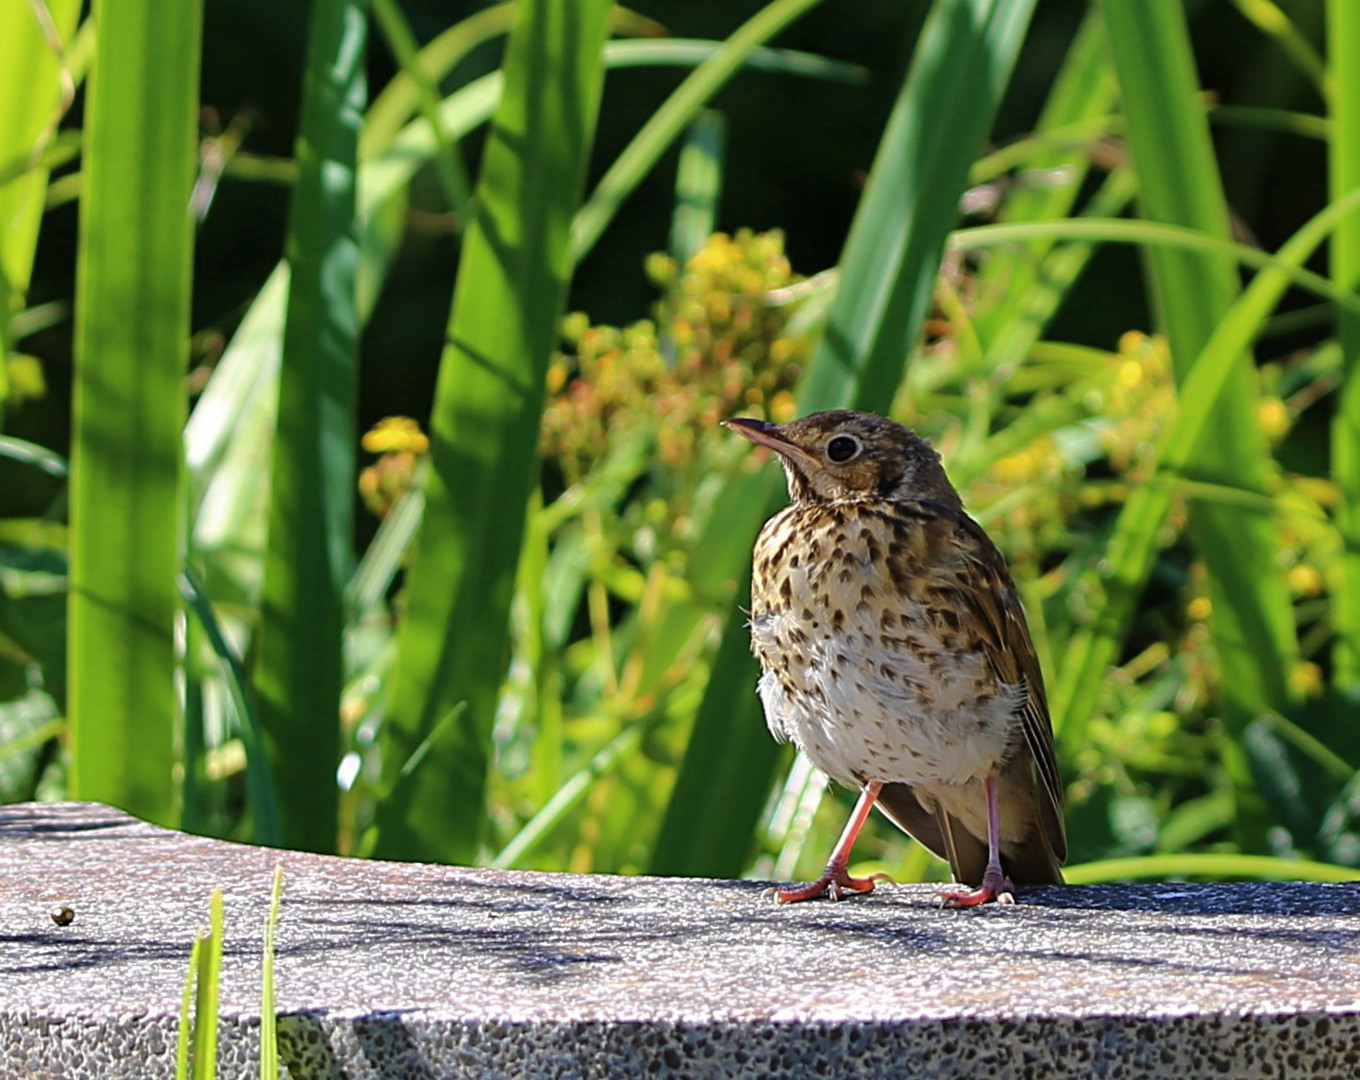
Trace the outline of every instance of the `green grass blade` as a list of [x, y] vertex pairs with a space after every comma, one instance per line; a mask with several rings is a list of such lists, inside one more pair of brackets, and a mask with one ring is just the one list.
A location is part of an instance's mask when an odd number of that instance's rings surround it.
[[[604, 76], [601, 55], [611, 6], [602, 0], [538, 0], [524, 3], [505, 56], [505, 89], [486, 149], [476, 194], [476, 214], [465, 235], [431, 426], [432, 448], [425, 517], [407, 580], [408, 607], [401, 629], [385, 735], [390, 739], [384, 758], [391, 793], [379, 810], [378, 852], [386, 857], [439, 858], [469, 862], [476, 857], [483, 819], [492, 721], [504, 667], [515, 560], [505, 556], [519, 550], [534, 471], [548, 360], [555, 339], [570, 270], [569, 229], [583, 181]], [[391, 771], [410, 756], [436, 725], [466, 700], [453, 728], [430, 747], [424, 764], [398, 786]]]
[[212, 893], [210, 905], [210, 926], [198, 954], [197, 986], [194, 1017], [193, 1064], [192, 1074], [195, 1080], [213, 1080], [216, 1074], [223, 946], [223, 896], [221, 888]]
[[[1184, 12], [1178, 0], [1105, 0], [1103, 7], [1128, 127], [1129, 143], [1138, 177], [1141, 212], [1148, 219], [1184, 225], [1225, 240], [1230, 236], [1229, 219], [1198, 86]], [[1200, 503], [1191, 508], [1190, 535], [1207, 568], [1216, 649], [1222, 671], [1221, 687], [1231, 726], [1238, 727], [1263, 705], [1284, 709], [1292, 697], [1289, 680], [1299, 655], [1288, 588], [1275, 563], [1280, 544], [1277, 523], [1229, 506]], [[1178, 381], [1184, 380], [1238, 291], [1237, 275], [1231, 261], [1157, 248], [1148, 253], [1150, 277], [1158, 321], [1168, 337]], [[1251, 357], [1244, 348], [1215, 403], [1208, 431], [1185, 466], [1192, 477], [1265, 493], [1276, 477], [1266, 437], [1256, 418], [1257, 391]], [[1151, 552], [1139, 560], [1150, 568]], [[1118, 631], [1110, 621], [1101, 632]]]
[[923, 29], [906, 83], [892, 112], [871, 172], [870, 187], [854, 218], [841, 263], [843, 274], [821, 343], [798, 395], [802, 411], [847, 406], [885, 412], [902, 378], [905, 357], [911, 352], [930, 303], [944, 242], [958, 214], [958, 199], [966, 184], [969, 168], [986, 136], [1033, 9], [1031, 0], [937, 0]]
[[[1331, 430], [1332, 475], [1339, 489], [1337, 520], [1343, 539], [1340, 582], [1335, 586], [1333, 615], [1336, 637], [1333, 649], [1333, 678], [1338, 688], [1350, 690], [1360, 683], [1360, 315], [1348, 311], [1338, 316], [1338, 334], [1343, 352], [1343, 381]], [[1332, 200], [1339, 200], [1360, 186], [1360, 7], [1348, 0], [1329, 0], [1326, 10], [1333, 93], [1330, 100], [1329, 187]], [[1339, 289], [1352, 293], [1360, 290], [1360, 219], [1352, 218], [1341, 226], [1333, 240], [1330, 253], [1332, 280]]]
[[76, 375], [73, 412], [71, 500], [71, 594], [69, 606], [69, 709], [72, 726], [71, 796], [110, 802], [157, 823], [174, 821], [173, 740], [177, 713], [173, 624], [178, 607], [176, 576], [180, 563], [182, 434], [186, 411], [183, 380], [187, 358], [193, 232], [187, 204], [196, 169], [201, 5], [193, 0], [164, 7], [145, 0], [113, 0], [95, 5], [100, 37], [87, 102], [76, 311]]
[[183, 986], [179, 1015], [175, 1074], [176, 1080], [191, 1080], [191, 1059], [193, 1040], [192, 1010], [194, 1002], [194, 991], [201, 961], [200, 957], [204, 947], [204, 937], [197, 931], [190, 950]]
[[1248, 267], [1284, 274], [1291, 284], [1310, 291], [1347, 312], [1360, 315], [1360, 297], [1339, 287], [1328, 279], [1253, 246], [1219, 239], [1189, 228], [1146, 221], [1097, 217], [981, 226], [961, 229], [950, 235], [950, 247], [956, 251], [967, 252], [1037, 239], [1138, 244], [1229, 257]]
[[[989, 129], [1033, 9], [1031, 0], [937, 0], [879, 147], [867, 191], [857, 213], [841, 260], [842, 278], [823, 339], [797, 395], [803, 412], [849, 404], [886, 413], [924, 319], [945, 243], [974, 156]], [[735, 875], [744, 867], [779, 755], [764, 726], [755, 692], [756, 673], [741, 612], [734, 612], [728, 623], [653, 853], [654, 873]], [[709, 566], [706, 571], [746, 579], [752, 542], [760, 522], [780, 501], [781, 480], [777, 469], [736, 479], [740, 512], [716, 515], [712, 528], [727, 534], [723, 549], [733, 553], [731, 566]]]
[[248, 680], [244, 665], [224, 633], [203, 587], [196, 574], [187, 567], [180, 579], [181, 592], [217, 660], [232, 708], [236, 715], [246, 750], [246, 786], [252, 821], [251, 837], [254, 843], [277, 846], [283, 843], [273, 765], [269, 757], [264, 729], [248, 691]]
[[[720, 87], [709, 78], [696, 89], [688, 79], [672, 98], [690, 88], [662, 132], [658, 130], [656, 116], [645, 125], [607, 174], [614, 176], [610, 206], [597, 205], [586, 220], [578, 214], [575, 229], [586, 225], [601, 232], [633, 187], [660, 158], [674, 137], [671, 126], [682, 127]], [[392, 137], [390, 148], [372, 159], [366, 158], [361, 183], [361, 201], [368, 215], [407, 184], [417, 171], [433, 159], [438, 145], [430, 126], [422, 120], [407, 125]], [[608, 41], [604, 47], [604, 67], [611, 69], [641, 66], [695, 66], [718, 60], [726, 44], [699, 40], [668, 39], [663, 41]], [[484, 122], [499, 105], [504, 83], [502, 72], [495, 71], [470, 82], [444, 99], [439, 108], [439, 121], [444, 137], [453, 143]], [[815, 77], [849, 79], [861, 69], [803, 53], [750, 46], [736, 61], [743, 67]]]
[[55, 478], [64, 479], [69, 475], [69, 464], [59, 455], [47, 448], [25, 440], [7, 436], [0, 436], [0, 456], [15, 461], [31, 466]]
[[423, 489], [424, 471], [423, 467], [417, 472], [412, 488], [400, 497], [382, 521], [372, 541], [363, 556], [348, 587], [345, 600], [347, 609], [353, 618], [361, 618], [371, 613], [386, 596], [410, 549], [424, 514], [425, 498]]
[[1245, 854], [1189, 853], [1142, 856], [1098, 861], [1063, 868], [1068, 884], [1085, 885], [1153, 878], [1199, 878], [1217, 880], [1242, 880], [1344, 882], [1360, 880], [1360, 870], [1328, 863]]
[[[755, 688], [758, 672], [751, 654], [746, 612], [736, 607], [728, 619], [679, 774], [649, 863], [648, 873], [681, 876], [698, 875], [737, 877], [749, 863], [756, 827], [782, 752], [762, 719]], [[742, 609], [746, 605], [751, 575], [743, 576]]]
[[588, 795], [597, 781], [615, 769], [625, 759], [640, 747], [648, 726], [646, 722], [640, 721], [629, 725], [596, 754], [585, 767], [569, 778], [543, 805], [489, 864], [492, 868], [513, 868]]
[[[57, 136], [56, 120], [75, 94], [74, 83], [60, 48], [71, 40], [81, 8], [80, 0], [50, 0], [41, 6], [26, 0], [0, 0], [0, 25], [6, 28], [0, 36], [0, 162], [21, 164], [23, 171], [18, 177], [0, 185], [0, 358], [6, 355], [14, 345], [9, 323], [13, 312], [24, 307], [42, 217], [50, 163], [43, 154]], [[0, 364], [0, 406], [6, 396], [4, 364]]]
[[277, 865], [274, 872], [262, 954], [262, 971], [259, 1075], [262, 1080], [277, 1080], [279, 1073], [279, 1059], [278, 1055], [275, 974], [275, 950], [276, 932], [280, 914], [283, 885], [283, 865]]
[[[1324, 98], [1330, 97], [1334, 89], [1334, 82], [1322, 58], [1300, 30], [1273, 0], [1232, 0], [1237, 9], [1260, 30], [1275, 41], [1283, 54], [1311, 81]], [[1339, 0], [1343, 5], [1347, 0]]]
[[339, 706], [343, 678], [341, 646], [344, 623], [343, 594], [351, 576], [358, 321], [356, 283], [358, 256], [356, 193], [358, 132], [366, 93], [364, 70], [366, 16], [362, 0], [319, 0], [313, 7], [302, 124], [296, 152], [300, 174], [293, 195], [288, 250], [291, 272], [271, 484], [271, 501], [255, 688], [275, 770], [289, 780], [278, 792], [283, 841], [289, 847], [318, 851], [334, 850], [338, 814]]
[[676, 204], [673, 215], [669, 251], [682, 269], [714, 232], [718, 205], [721, 195], [726, 123], [722, 114], [713, 110], [702, 110], [692, 123], [681, 151], [677, 173]]
[[436, 139], [435, 163], [442, 186], [455, 213], [461, 214], [470, 192], [470, 185], [462, 158], [447, 139], [438, 123], [439, 96], [436, 85], [426, 75], [414, 36], [396, 0], [371, 0], [373, 13], [404, 75], [415, 87], [420, 110]]
[[436, 86], [470, 51], [484, 42], [509, 31], [514, 23], [516, 4], [511, 0], [489, 6], [448, 28], [421, 49], [415, 61], [418, 72], [406, 64], [374, 100], [366, 116], [360, 144], [360, 160], [370, 161], [387, 151], [412, 114], [420, 108], [422, 95], [421, 80]]
[[622, 203], [703, 106], [729, 80], [752, 49], [763, 43], [821, 0], [774, 0], [733, 33], [713, 55], [702, 62], [655, 112], [603, 176], [572, 224], [571, 246], [573, 263], [578, 263], [587, 255]]

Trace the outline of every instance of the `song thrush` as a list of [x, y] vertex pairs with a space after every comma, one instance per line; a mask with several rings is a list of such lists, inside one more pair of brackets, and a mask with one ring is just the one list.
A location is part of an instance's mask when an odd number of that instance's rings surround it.
[[934, 450], [924, 439], [897, 423], [866, 413], [836, 409], [780, 425], [744, 418], [724, 422], [751, 441], [778, 453], [786, 473], [792, 503], [765, 524], [755, 547], [750, 628], [763, 673], [757, 689], [773, 736], [792, 741], [831, 779], [862, 792], [822, 877], [810, 885], [775, 890], [781, 903], [872, 891], [876, 879], [851, 877], [847, 869], [852, 843], [875, 803], [897, 825], [950, 863], [955, 879], [966, 887], [940, 893], [949, 906], [1012, 901], [1013, 886], [1059, 883], [1066, 849], [1062, 796], [1042, 678], [1022, 608], [1003, 558], [979, 525], [967, 515]]

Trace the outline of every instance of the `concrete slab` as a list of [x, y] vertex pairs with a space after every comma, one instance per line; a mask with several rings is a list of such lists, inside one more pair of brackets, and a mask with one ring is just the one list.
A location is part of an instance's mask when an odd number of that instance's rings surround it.
[[[285, 897], [277, 939], [281, 1056], [293, 1078], [744, 1076], [947, 1077], [1358, 1076], [1360, 1064], [1360, 886], [1300, 884], [1174, 885], [1032, 889], [1013, 907], [942, 911], [926, 886], [883, 886], [869, 898], [778, 907], [761, 900], [762, 883], [563, 875], [357, 861], [234, 845], [157, 829], [94, 803], [0, 806], [0, 1077], [172, 1077], [178, 1009], [190, 944], [216, 886], [226, 893], [221, 1077], [256, 1076], [262, 940], [273, 866], [285, 867]], [[58, 926], [51, 913], [64, 904], [75, 916]]]

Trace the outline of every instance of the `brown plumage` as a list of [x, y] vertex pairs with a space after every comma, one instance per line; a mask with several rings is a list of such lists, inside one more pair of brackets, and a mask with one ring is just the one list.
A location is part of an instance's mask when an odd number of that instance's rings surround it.
[[1003, 558], [979, 525], [967, 515], [933, 448], [909, 429], [875, 415], [838, 409], [780, 425], [742, 418], [725, 422], [749, 440], [780, 454], [792, 502], [767, 522], [756, 543], [751, 614], [752, 643], [763, 670], [758, 691], [775, 738], [793, 741], [829, 778], [861, 790], [861, 798], [822, 878], [806, 887], [776, 890], [782, 902], [871, 891], [875, 880], [851, 878], [846, 869], [853, 841], [873, 805], [951, 865], [955, 878], [968, 888], [942, 892], [944, 902], [958, 906], [1011, 899], [1013, 886], [1059, 883], [1066, 852], [1062, 796], [1042, 678], [1019, 598]]

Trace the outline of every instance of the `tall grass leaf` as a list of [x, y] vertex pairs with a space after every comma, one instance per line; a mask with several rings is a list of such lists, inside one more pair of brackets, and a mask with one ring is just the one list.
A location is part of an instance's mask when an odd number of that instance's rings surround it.
[[[71, 40], [81, 8], [80, 0], [49, 0], [40, 6], [28, 0], [0, 0], [0, 25], [6, 29], [0, 36], [0, 162], [22, 164], [22, 174], [0, 185], [0, 359], [10, 351], [14, 342], [9, 323], [13, 312], [24, 307], [43, 211], [50, 162], [43, 155], [57, 135], [56, 122], [74, 95], [74, 82], [63, 55], [63, 46]], [[0, 408], [6, 396], [5, 365], [0, 364]]]
[[[856, 214], [840, 263], [842, 276], [823, 338], [797, 393], [801, 412], [847, 405], [886, 413], [922, 326], [948, 233], [956, 218], [969, 167], [988, 132], [1032, 13], [1033, 0], [936, 0], [877, 152], [866, 193]], [[734, 875], [742, 871], [779, 756], [764, 727], [755, 693], [757, 673], [746, 642], [745, 617], [735, 611], [727, 624], [689, 744], [655, 845], [651, 870], [661, 873]], [[760, 521], [779, 504], [779, 472], [771, 466], [759, 474], [740, 476], [744, 509], [740, 515], [716, 515], [712, 528], [721, 530], [733, 563], [705, 570], [745, 580], [751, 546]]]
[[[1129, 144], [1139, 182], [1139, 201], [1143, 217], [1195, 228], [1224, 240], [1230, 236], [1229, 220], [1198, 85], [1184, 12], [1178, 0], [1104, 0], [1103, 8], [1128, 128]], [[1199, 503], [1190, 508], [1190, 535], [1207, 569], [1215, 645], [1222, 672], [1221, 687], [1231, 726], [1237, 729], [1263, 705], [1283, 709], [1293, 697], [1289, 680], [1299, 655], [1287, 584], [1275, 563], [1280, 544], [1277, 523], [1228, 505]], [[1229, 260], [1154, 248], [1147, 255], [1156, 319], [1168, 338], [1178, 382], [1182, 383], [1238, 291], [1237, 271]], [[1206, 435], [1185, 465], [1190, 477], [1266, 493], [1277, 476], [1264, 432], [1256, 418], [1257, 393], [1251, 359], [1244, 347], [1215, 402]], [[1074, 667], [1077, 658], [1088, 664], [1094, 655], [1075, 649], [1068, 654], [1055, 699], [1062, 721], [1087, 713], [1094, 702], [1066, 696], [1072, 686], [1104, 675]], [[1153, 563], [1154, 532], [1139, 531], [1137, 539], [1145, 547], [1120, 569], [1133, 574], [1122, 582], [1135, 596]], [[1121, 639], [1131, 609], [1102, 611], [1098, 628], [1087, 632]]]
[[278, 792], [283, 841], [289, 847], [318, 851], [334, 851], [338, 808], [339, 706], [342, 683], [343, 596], [352, 572], [352, 540], [358, 320], [356, 285], [357, 262], [356, 183], [358, 133], [366, 94], [364, 66], [367, 19], [360, 0], [319, 0], [313, 7], [301, 126], [296, 151], [300, 174], [293, 192], [287, 254], [291, 272], [279, 393], [258, 658], [254, 686], [275, 772], [290, 779]]
[[148, 0], [98, 0], [99, 41], [88, 93], [77, 277], [71, 495], [71, 589], [68, 633], [73, 797], [109, 802], [156, 823], [173, 824], [176, 803], [172, 765], [176, 717], [174, 621], [179, 606], [176, 579], [181, 557], [181, 479], [193, 232], [187, 205], [196, 170], [201, 5], [195, 0], [164, 6]]
[[951, 249], [964, 252], [1024, 242], [1037, 238], [1085, 242], [1130, 243], [1228, 257], [1247, 267], [1282, 274], [1295, 286], [1310, 291], [1345, 311], [1360, 316], [1360, 296], [1339, 288], [1329, 279], [1254, 246], [1216, 238], [1194, 229], [1146, 221], [1096, 217], [985, 225], [956, 230], [950, 237]]
[[[538, 0], [523, 3], [504, 63], [505, 89], [483, 157], [474, 217], [466, 231], [431, 425], [432, 445], [425, 517], [407, 579], [407, 611], [401, 627], [385, 732], [389, 795], [379, 809], [377, 852], [386, 857], [473, 861], [480, 843], [494, 706], [505, 669], [509, 609], [529, 493], [533, 485], [547, 366], [565, 297], [570, 268], [569, 228], [581, 189], [604, 76], [601, 55], [611, 6], [603, 0]], [[399, 785], [393, 771], [419, 747], [438, 721], [466, 701], [452, 729], [431, 746], [424, 763]]]
[[[573, 222], [571, 238], [572, 261], [577, 264], [588, 254], [621, 204], [702, 107], [729, 80], [749, 53], [817, 4], [821, 0], [773, 0], [733, 33], [714, 54], [703, 61], [655, 112], [603, 176]], [[662, 42], [641, 44], [666, 45]]]
[[670, 235], [670, 253], [680, 268], [685, 267], [692, 256], [700, 250], [713, 232], [721, 193], [726, 124], [723, 114], [714, 110], [702, 110], [691, 124], [680, 153], [676, 186], [676, 201]]
[[798, 395], [802, 411], [846, 406], [886, 412], [930, 304], [945, 238], [958, 216], [958, 203], [972, 162], [981, 147], [1010, 74], [1034, 6], [1032, 0], [936, 0], [921, 35], [908, 77], [892, 113], [871, 172], [871, 185], [853, 221], [841, 265], [843, 274], [822, 340]]
[[[1350, 312], [1338, 314], [1338, 334], [1343, 352], [1343, 380], [1331, 430], [1332, 475], [1339, 489], [1337, 520], [1344, 543], [1341, 558], [1341, 580], [1334, 585], [1333, 616], [1336, 634], [1333, 650], [1333, 679], [1339, 689], [1350, 691], [1360, 684], [1360, 316]], [[1329, 189], [1332, 200], [1340, 199], [1360, 186], [1360, 7], [1349, 0], [1329, 0], [1326, 8], [1329, 61], [1333, 90], [1330, 100]], [[1331, 244], [1330, 258], [1332, 281], [1341, 289], [1352, 294], [1360, 290], [1360, 218], [1352, 218], [1341, 225]]]
[[1253, 855], [1218, 853], [1186, 853], [1182, 854], [1163, 854], [1098, 861], [1066, 867], [1063, 872], [1069, 884], [1084, 885], [1143, 879], [1183, 879], [1345, 882], [1360, 880], [1360, 869], [1306, 860]]

